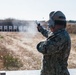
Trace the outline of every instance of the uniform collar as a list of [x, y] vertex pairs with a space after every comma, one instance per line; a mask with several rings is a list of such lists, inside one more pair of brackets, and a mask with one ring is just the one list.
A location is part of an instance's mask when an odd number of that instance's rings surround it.
[[65, 30], [65, 28], [61, 28], [63, 29], [58, 29], [58, 30], [54, 32], [50, 32], [48, 36], [49, 39], [51, 37], [52, 38], [56, 36], [56, 34], [57, 34]]
[[65, 30], [65, 28], [61, 28], [63, 29], [59, 29], [56, 31], [52, 33], [55, 34], [56, 34], [61, 32]]

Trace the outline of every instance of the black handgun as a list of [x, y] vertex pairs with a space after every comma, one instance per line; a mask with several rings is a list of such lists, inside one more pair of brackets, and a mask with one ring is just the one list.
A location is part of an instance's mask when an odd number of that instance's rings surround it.
[[40, 24], [37, 20], [36, 22], [37, 26], [40, 26]]

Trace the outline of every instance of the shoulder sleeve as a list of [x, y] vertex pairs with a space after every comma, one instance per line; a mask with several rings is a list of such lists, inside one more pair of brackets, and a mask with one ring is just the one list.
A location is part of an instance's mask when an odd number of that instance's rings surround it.
[[[40, 45], [37, 46], [38, 48], [37, 47], [38, 51], [44, 54], [50, 55], [55, 53], [59, 52], [64, 49], [64, 45], [67, 44], [67, 39], [65, 35], [63, 34], [59, 34], [56, 36], [52, 36], [45, 41], [38, 44]], [[52, 38], [51, 39], [51, 37], [52, 37]]]
[[[49, 40], [47, 40], [45, 41], [40, 42], [37, 46], [37, 49], [40, 53], [45, 54], [49, 54], [46, 52], [50, 51], [49, 48], [52, 47], [52, 43], [55, 43]], [[52, 36], [51, 35], [51, 37], [52, 37]]]
[[45, 41], [40, 42], [37, 46], [37, 49], [40, 53], [45, 54], [46, 54], [45, 45], [46, 45]]
[[65, 44], [67, 40], [66, 40], [65, 36], [61, 35], [57, 36], [51, 39], [48, 39], [45, 46], [46, 54], [51, 54], [56, 53], [63, 49], [64, 48], [64, 44]]

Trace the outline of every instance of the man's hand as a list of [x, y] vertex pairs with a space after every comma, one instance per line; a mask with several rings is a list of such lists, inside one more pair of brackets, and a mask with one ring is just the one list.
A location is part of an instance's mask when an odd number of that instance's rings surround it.
[[37, 25], [37, 28], [39, 32], [41, 31], [42, 27], [43, 26]]
[[42, 28], [42, 27], [39, 22], [36, 21], [38, 31], [40, 32]]

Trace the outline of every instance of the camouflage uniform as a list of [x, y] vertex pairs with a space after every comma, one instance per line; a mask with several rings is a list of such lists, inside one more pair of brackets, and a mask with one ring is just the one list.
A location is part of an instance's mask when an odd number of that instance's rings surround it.
[[67, 68], [68, 64], [67, 62], [70, 51], [71, 45], [71, 43], [69, 35], [65, 29], [64, 28], [62, 29], [57, 30], [56, 32], [50, 33], [50, 37], [49, 35], [48, 37], [49, 33], [47, 30], [46, 30], [42, 28], [41, 28], [40, 32], [46, 37], [47, 37], [46, 41], [44, 41], [40, 42], [37, 46], [37, 50], [41, 53], [43, 54], [43, 64], [42, 68], [41, 75], [70, 75]]

